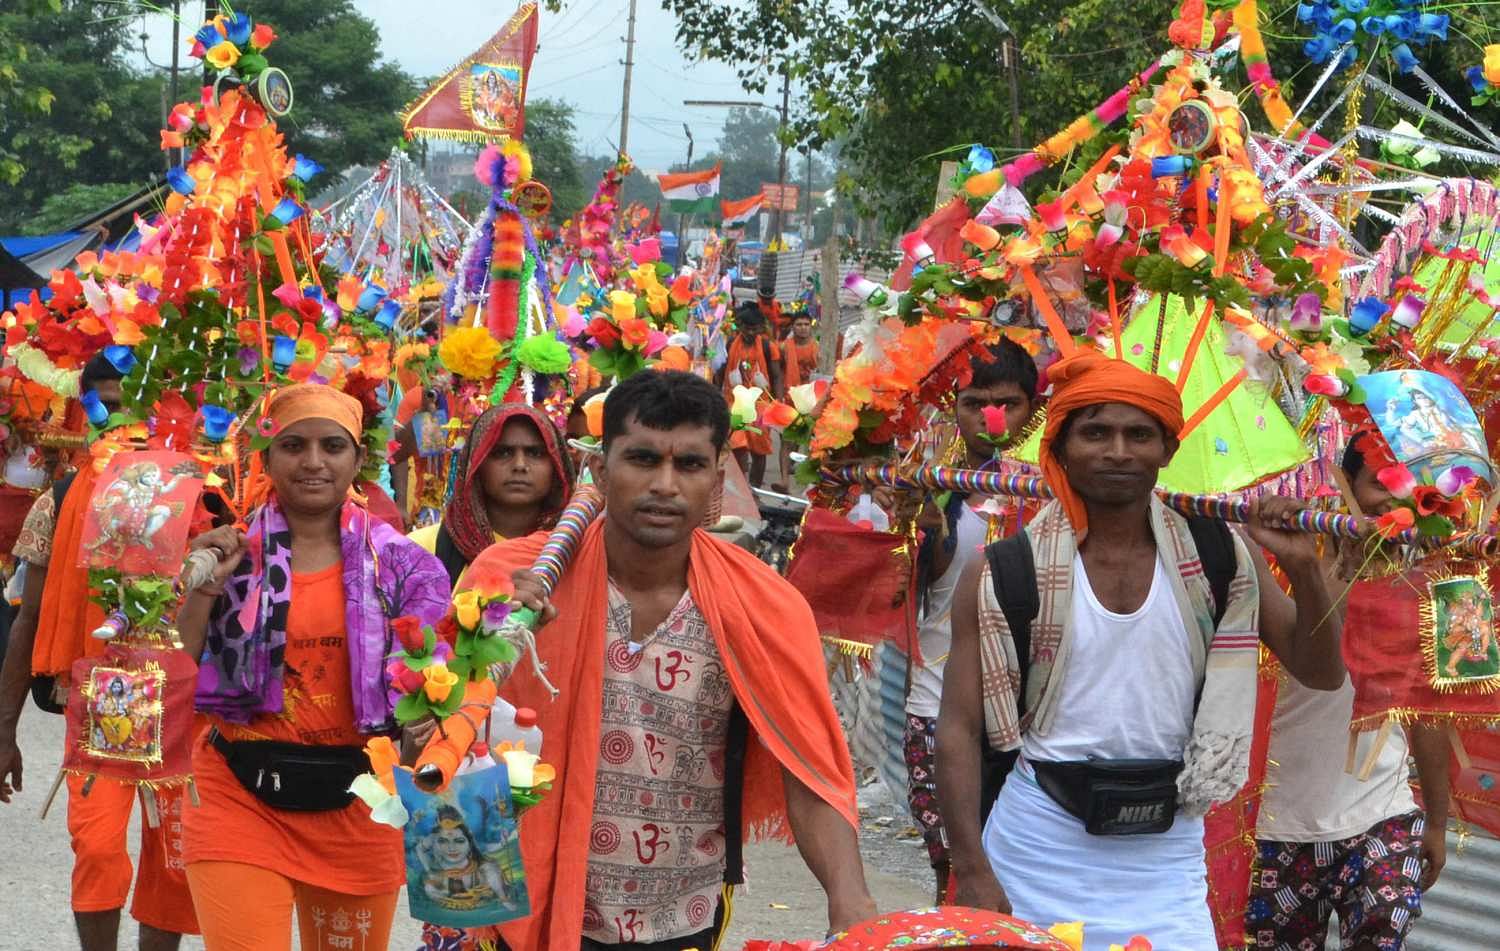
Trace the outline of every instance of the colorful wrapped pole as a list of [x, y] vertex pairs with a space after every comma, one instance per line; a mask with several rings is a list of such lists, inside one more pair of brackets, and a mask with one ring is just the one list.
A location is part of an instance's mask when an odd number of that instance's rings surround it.
[[[911, 469], [890, 465], [856, 465], [824, 468], [819, 475], [823, 482], [837, 484], [884, 484], [895, 488], [970, 492], [989, 495], [1001, 495], [1050, 500], [1052, 494], [1041, 477], [1018, 475], [925, 464]], [[1184, 515], [1205, 516], [1241, 523], [1249, 520], [1250, 505], [1248, 501], [1219, 496], [1161, 493], [1160, 498], [1167, 507]], [[1395, 542], [1442, 548], [1467, 557], [1494, 557], [1500, 554], [1500, 536], [1474, 533], [1461, 534], [1445, 540], [1419, 536], [1412, 530], [1390, 538]], [[1300, 531], [1350, 538], [1363, 538], [1376, 531], [1373, 521], [1342, 514], [1305, 510], [1298, 513], [1296, 527]]]
[[[604, 504], [603, 495], [593, 485], [581, 485], [576, 490], [569, 505], [565, 508], [535, 561], [532, 570], [542, 578], [548, 595], [554, 590], [581, 543], [584, 532], [600, 513]], [[518, 608], [511, 615], [509, 619], [533, 629], [537, 618], [535, 613], [525, 608]]]

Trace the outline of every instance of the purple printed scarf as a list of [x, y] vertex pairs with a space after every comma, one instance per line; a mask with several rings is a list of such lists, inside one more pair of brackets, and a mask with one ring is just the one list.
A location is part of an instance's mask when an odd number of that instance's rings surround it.
[[[291, 535], [284, 516], [274, 498], [253, 514], [247, 533], [249, 550], [212, 609], [196, 692], [197, 709], [241, 724], [261, 713], [278, 713], [284, 708], [283, 677], [291, 593]], [[340, 515], [343, 584], [346, 598], [345, 633], [349, 656], [356, 729], [365, 734], [388, 733], [395, 727], [384, 662], [393, 649], [389, 620], [410, 615], [432, 625], [441, 619], [449, 604], [450, 586], [446, 571], [434, 557], [353, 502], [345, 502]]]

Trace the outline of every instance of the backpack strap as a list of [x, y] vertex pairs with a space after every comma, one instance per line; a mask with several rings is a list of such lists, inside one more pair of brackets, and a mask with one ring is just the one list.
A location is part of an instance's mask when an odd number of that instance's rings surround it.
[[66, 494], [73, 483], [77, 475], [76, 471], [70, 472], [54, 482], [51, 488], [54, 510], [54, 521], [61, 509]]
[[[1018, 716], [1025, 714], [1026, 681], [1031, 663], [1031, 626], [1039, 613], [1040, 601], [1036, 583], [1034, 559], [1027, 532], [1023, 529], [1016, 534], [987, 546], [985, 550], [995, 596], [1009, 627], [1016, 653], [1021, 684], [1017, 707]], [[1003, 784], [1019, 758], [1019, 750], [999, 751], [993, 749], [985, 735], [980, 736], [980, 827], [986, 823]]]
[[737, 701], [732, 706], [728, 726], [725, 751], [725, 769], [723, 791], [725, 851], [726, 855], [724, 880], [727, 885], [744, 885], [743, 838], [743, 823], [745, 760], [749, 736], [748, 718]]
[[1227, 610], [1230, 587], [1237, 570], [1237, 553], [1232, 533], [1224, 521], [1216, 518], [1193, 516], [1187, 518], [1187, 523], [1213, 597], [1213, 618], [1215, 630], [1221, 622]]
[[1022, 694], [1018, 703], [1018, 714], [1025, 714], [1025, 682], [1030, 666], [1031, 627], [1040, 610], [1033, 553], [1027, 532], [1023, 529], [1016, 534], [987, 546], [984, 552], [990, 568], [995, 597], [1006, 619], [1015, 647], [1022, 683]]

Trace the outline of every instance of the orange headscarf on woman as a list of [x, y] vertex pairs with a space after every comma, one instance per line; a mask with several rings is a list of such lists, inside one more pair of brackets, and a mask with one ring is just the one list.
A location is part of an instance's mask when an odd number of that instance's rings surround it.
[[1053, 387], [1047, 406], [1047, 420], [1039, 451], [1039, 461], [1045, 481], [1061, 505], [1080, 542], [1088, 529], [1086, 507], [1069, 482], [1065, 470], [1052, 451], [1052, 443], [1072, 413], [1089, 406], [1107, 403], [1119, 403], [1136, 407], [1156, 418], [1173, 438], [1184, 426], [1183, 408], [1180, 394], [1169, 380], [1120, 360], [1109, 358], [1096, 351], [1083, 351], [1057, 362], [1048, 368], [1047, 375]]

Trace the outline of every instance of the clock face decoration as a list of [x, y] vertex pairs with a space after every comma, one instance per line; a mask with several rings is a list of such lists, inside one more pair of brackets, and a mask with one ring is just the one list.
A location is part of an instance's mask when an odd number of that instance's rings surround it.
[[520, 183], [512, 189], [512, 199], [517, 208], [528, 217], [535, 219], [543, 218], [549, 211], [552, 205], [552, 196], [549, 189], [541, 183], [533, 180]]
[[1196, 155], [1208, 148], [1214, 140], [1217, 127], [1217, 119], [1209, 106], [1201, 100], [1191, 100], [1178, 105], [1168, 117], [1167, 126], [1170, 141], [1177, 154]]

